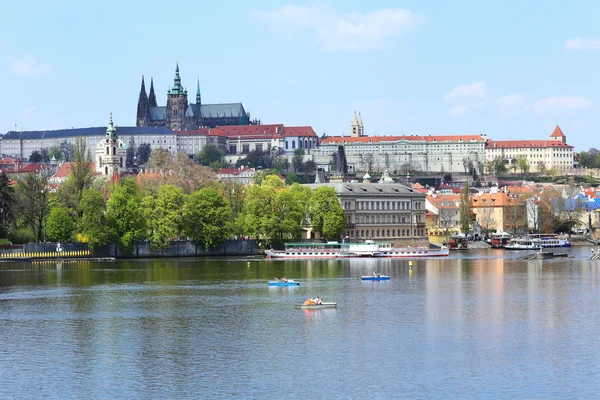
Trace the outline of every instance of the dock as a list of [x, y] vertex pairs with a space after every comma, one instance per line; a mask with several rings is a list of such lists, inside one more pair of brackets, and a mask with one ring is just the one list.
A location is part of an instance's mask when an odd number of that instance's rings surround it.
[[543, 259], [564, 258], [565, 258], [569, 257], [567, 253], [563, 253], [545, 252], [539, 251], [541, 252], [538, 252], [527, 254], [518, 258], [518, 260], [524, 260]]

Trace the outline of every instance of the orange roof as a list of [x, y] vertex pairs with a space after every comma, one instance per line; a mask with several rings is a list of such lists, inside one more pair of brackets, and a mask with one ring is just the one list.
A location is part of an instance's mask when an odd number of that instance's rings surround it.
[[458, 204], [460, 203], [460, 195], [456, 195], [452, 194], [453, 195], [438, 195], [434, 198], [432, 195], [428, 195], [427, 198], [428, 201], [437, 208], [443, 208], [454, 209], [458, 208]]
[[489, 140], [486, 145], [486, 148], [490, 149], [491, 148], [554, 148], [558, 147], [567, 148], [572, 148], [574, 147], [560, 141], [554, 140], [515, 140], [493, 141]]
[[[57, 171], [54, 175], [54, 178], [64, 178], [68, 177], [71, 173], [72, 162], [63, 162], [65, 163], [61, 164]], [[93, 170], [95, 167], [93, 162], [90, 162], [90, 166]]]
[[283, 124], [275, 124], [271, 125], [246, 125], [224, 126], [219, 126], [213, 129], [212, 131], [220, 132], [229, 137], [237, 138], [237, 136], [277, 136], [281, 137], [283, 130]]
[[564, 133], [562, 131], [558, 125], [556, 127], [550, 136], [551, 137], [565, 137]]
[[427, 136], [413, 135], [411, 136], [365, 136], [357, 137], [335, 136], [325, 138], [320, 141], [321, 144], [352, 143], [372, 143], [385, 142], [408, 141], [431, 142], [456, 142], [461, 141], [465, 142], [470, 141], [486, 141], [481, 135], [464, 135], [442, 136], [433, 136], [431, 135]]
[[294, 127], [285, 127], [283, 131], [283, 135], [285, 136], [306, 137], [317, 137], [316, 133], [311, 126], [296, 126]]
[[496, 193], [483, 193], [480, 195], [476, 195], [472, 197], [472, 205], [474, 208], [483, 207], [502, 207], [507, 206], [514, 205], [516, 200], [519, 204], [523, 202], [523, 198], [521, 197], [514, 198], [509, 194], [502, 192]]

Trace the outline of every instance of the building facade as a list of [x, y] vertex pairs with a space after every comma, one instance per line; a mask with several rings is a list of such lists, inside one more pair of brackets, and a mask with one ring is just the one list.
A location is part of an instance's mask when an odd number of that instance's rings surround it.
[[528, 163], [529, 171], [534, 172], [542, 172], [554, 169], [558, 171], [571, 170], [574, 166], [573, 146], [568, 145], [566, 137], [558, 125], [551, 134], [549, 140], [513, 140], [493, 141], [489, 140], [485, 148], [485, 158], [487, 163], [499, 158], [510, 168], [517, 168], [517, 157], [524, 156]]
[[111, 113], [109, 124], [105, 134], [105, 137], [96, 144], [95, 151], [95, 165], [96, 173], [102, 175], [111, 177], [115, 174], [119, 174], [125, 170], [126, 151], [127, 147], [117, 135], [117, 129], [114, 127]]
[[155, 93], [153, 79], [151, 79], [150, 92], [146, 94], [144, 76], [142, 80], [137, 109], [136, 126], [163, 126], [175, 130], [193, 130], [205, 127], [212, 127], [230, 125], [247, 125], [251, 123], [249, 114], [245, 110], [241, 103], [208, 104], [202, 104], [199, 80], [197, 86], [196, 103], [188, 102], [188, 91], [182, 84], [178, 65], [177, 63], [173, 86], [168, 88], [166, 106], [158, 106]]
[[351, 137], [327, 137], [320, 140], [318, 149], [314, 153], [315, 161], [319, 167], [329, 171], [333, 155], [337, 153], [339, 145], [344, 147], [349, 172], [368, 171], [368, 170], [381, 172], [387, 169], [395, 174], [405, 174], [409, 171], [418, 171], [428, 173], [468, 173], [470, 168], [475, 168], [480, 175], [483, 171], [485, 152], [486, 138], [482, 135], [459, 135], [455, 136], [373, 136]]
[[372, 240], [384, 243], [393, 243], [397, 245], [404, 245], [414, 243], [422, 244], [428, 242], [426, 231], [426, 195], [401, 184], [391, 183], [347, 183], [341, 182], [306, 185], [314, 189], [323, 185], [332, 187], [336, 190], [340, 203], [343, 207], [347, 222], [347, 229], [343, 235], [351, 240]]

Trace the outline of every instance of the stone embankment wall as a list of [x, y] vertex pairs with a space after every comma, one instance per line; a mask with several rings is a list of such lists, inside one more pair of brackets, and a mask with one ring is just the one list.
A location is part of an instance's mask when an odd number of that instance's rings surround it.
[[[262, 253], [255, 240], [231, 240], [226, 242], [217, 248], [212, 248], [207, 251], [202, 245], [187, 241], [174, 241], [167, 250], [161, 252], [150, 249], [150, 244], [146, 242], [137, 243], [134, 247], [132, 254], [123, 253], [119, 248], [117, 244], [110, 244], [101, 249], [95, 256], [102, 257], [129, 258], [177, 257], [229, 256], [236, 256], [257, 255]], [[57, 243], [31, 243], [24, 245], [23, 251], [27, 253], [52, 252], [56, 251], [57, 247]], [[87, 243], [61, 243], [60, 245], [64, 252], [86, 250], [88, 249]]]

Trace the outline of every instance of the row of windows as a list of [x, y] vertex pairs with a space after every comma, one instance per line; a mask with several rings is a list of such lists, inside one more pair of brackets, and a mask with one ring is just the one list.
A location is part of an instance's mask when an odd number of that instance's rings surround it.
[[[369, 224], [372, 223], [410, 223], [410, 216], [393, 214], [391, 215], [356, 215], [356, 223], [362, 224], [365, 223]], [[415, 216], [415, 218], [417, 223], [421, 223], [423, 217], [419, 214]], [[348, 221], [350, 224], [350, 216], [348, 216]]]
[[[411, 237], [410, 233], [411, 233], [410, 229], [399, 229], [396, 231], [395, 229], [379, 230], [362, 230], [352, 230], [346, 231], [346, 235], [353, 238], [361, 238], [365, 239], [372, 238], [380, 238]], [[425, 230], [422, 228], [417, 228], [412, 231], [416, 237], [425, 235]]]
[[[410, 210], [410, 201], [357, 201], [358, 210]], [[344, 209], [349, 210], [351, 209], [352, 203], [351, 201], [344, 201]], [[422, 202], [415, 202], [415, 210], [421, 210]]]

